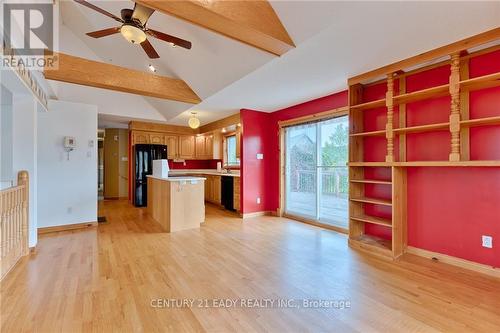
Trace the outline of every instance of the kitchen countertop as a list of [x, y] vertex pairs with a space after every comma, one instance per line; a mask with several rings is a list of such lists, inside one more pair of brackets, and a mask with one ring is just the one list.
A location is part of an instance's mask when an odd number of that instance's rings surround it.
[[231, 173], [221, 172], [219, 172], [215, 169], [170, 169], [169, 171], [169, 175], [173, 176], [180, 175], [191, 175], [195, 174], [210, 175], [225, 176], [240, 177], [240, 170], [232, 170]]
[[155, 179], [167, 181], [172, 182], [191, 181], [197, 181], [206, 180], [206, 178], [202, 177], [193, 177], [188, 176], [182, 177], [178, 176], [174, 176], [167, 178], [159, 177], [151, 175], [147, 175], [147, 177], [153, 178]]

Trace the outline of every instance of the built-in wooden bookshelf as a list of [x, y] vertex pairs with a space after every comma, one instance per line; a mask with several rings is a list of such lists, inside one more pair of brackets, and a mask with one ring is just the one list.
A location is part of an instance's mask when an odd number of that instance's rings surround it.
[[[496, 30], [452, 44], [349, 79], [349, 113], [350, 117], [349, 186], [350, 193], [349, 216], [349, 243], [351, 247], [388, 258], [397, 258], [407, 250], [407, 167], [500, 167], [500, 160], [470, 160], [470, 140], [469, 129], [484, 126], [500, 126], [500, 108], [497, 115], [473, 119], [469, 117], [469, 92], [500, 86], [500, 72], [469, 78], [469, 61], [475, 57], [498, 50], [498, 47], [480, 47], [489, 43], [500, 41], [500, 30]], [[449, 132], [449, 155], [447, 159], [439, 160], [407, 160], [408, 149], [407, 142], [411, 135], [421, 135], [435, 132]], [[422, 101], [439, 99], [443, 97], [449, 97], [449, 110], [442, 110], [448, 113], [448, 121], [444, 121], [420, 125], [407, 123], [407, 104]], [[407, 79], [411, 76], [441, 66], [449, 66], [449, 82], [410, 92], [406, 91]], [[378, 128], [365, 128], [369, 123], [365, 118], [375, 111], [379, 117], [382, 108], [385, 108], [386, 125], [383, 129], [378, 121]], [[372, 225], [383, 228], [389, 233], [390, 237], [379, 237], [365, 231]], [[385, 85], [385, 96], [378, 94], [364, 94], [366, 89], [371, 89], [375, 85]], [[384, 175], [390, 173], [391, 179], [375, 177], [373, 170], [382, 170]], [[374, 160], [374, 144], [379, 151], [382, 141], [384, 153]], [[450, 59], [427, 66], [434, 59], [441, 59], [447, 55]], [[390, 197], [378, 197], [372, 193], [390, 193]], [[369, 95], [370, 99], [364, 99], [365, 95]], [[377, 191], [369, 190], [377, 187]], [[385, 215], [378, 214], [381, 210]], [[468, 49], [476, 50], [470, 53]]]

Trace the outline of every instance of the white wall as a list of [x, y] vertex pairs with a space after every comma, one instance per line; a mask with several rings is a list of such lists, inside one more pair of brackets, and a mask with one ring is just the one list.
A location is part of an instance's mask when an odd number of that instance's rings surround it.
[[0, 136], [0, 189], [6, 188], [12, 186], [13, 174], [13, 149], [12, 145], [13, 137], [12, 93], [0, 83]]
[[[50, 100], [49, 105], [49, 112], [39, 114], [38, 123], [38, 227], [45, 227], [97, 221], [97, 106], [91, 105]], [[76, 149], [69, 153], [69, 161], [63, 146], [63, 136], [73, 136], [76, 140]], [[92, 141], [93, 147], [89, 146]]]
[[35, 246], [37, 242], [37, 151], [36, 147], [37, 143], [37, 116], [38, 110], [37, 103], [33, 96], [28, 94], [13, 94], [13, 124], [12, 128], [13, 136], [12, 146], [13, 154], [12, 164], [15, 181], [17, 184], [17, 173], [22, 170], [28, 171], [29, 175], [29, 247]]

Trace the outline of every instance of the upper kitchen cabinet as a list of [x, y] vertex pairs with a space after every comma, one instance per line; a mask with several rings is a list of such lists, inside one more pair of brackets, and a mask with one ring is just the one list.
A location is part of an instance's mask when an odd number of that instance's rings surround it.
[[170, 159], [174, 159], [178, 158], [178, 151], [179, 137], [176, 135], [165, 135], [164, 137], [164, 141], [165, 145], [167, 145], [168, 158]]
[[165, 136], [161, 133], [150, 133], [149, 136], [149, 143], [152, 144], [157, 144], [164, 145], [165, 143]]
[[237, 126], [235, 134], [236, 138], [236, 158], [240, 158], [241, 152], [241, 126]]
[[139, 144], [146, 144], [150, 143], [149, 139], [149, 133], [140, 131], [133, 131], [132, 134], [132, 145]]
[[214, 135], [210, 133], [211, 134], [200, 135], [196, 136], [196, 158], [199, 159], [215, 159], [214, 154]]
[[178, 157], [182, 159], [191, 159], [195, 158], [195, 136], [189, 135], [182, 135], [180, 136], [179, 137], [179, 152]]
[[221, 160], [223, 157], [223, 137], [221, 132], [219, 131], [215, 131], [212, 136], [212, 153], [213, 159], [217, 159]]

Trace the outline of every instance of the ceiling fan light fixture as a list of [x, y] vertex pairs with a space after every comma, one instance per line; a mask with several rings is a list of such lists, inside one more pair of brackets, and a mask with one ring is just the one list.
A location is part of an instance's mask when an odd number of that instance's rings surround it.
[[196, 116], [196, 112], [191, 112], [191, 116], [188, 121], [188, 124], [190, 128], [195, 129], [199, 127], [200, 125], [200, 121]]
[[120, 31], [122, 35], [125, 39], [131, 43], [136, 44], [140, 44], [146, 40], [146, 35], [144, 31], [140, 28], [134, 25], [126, 23], [121, 27]]

